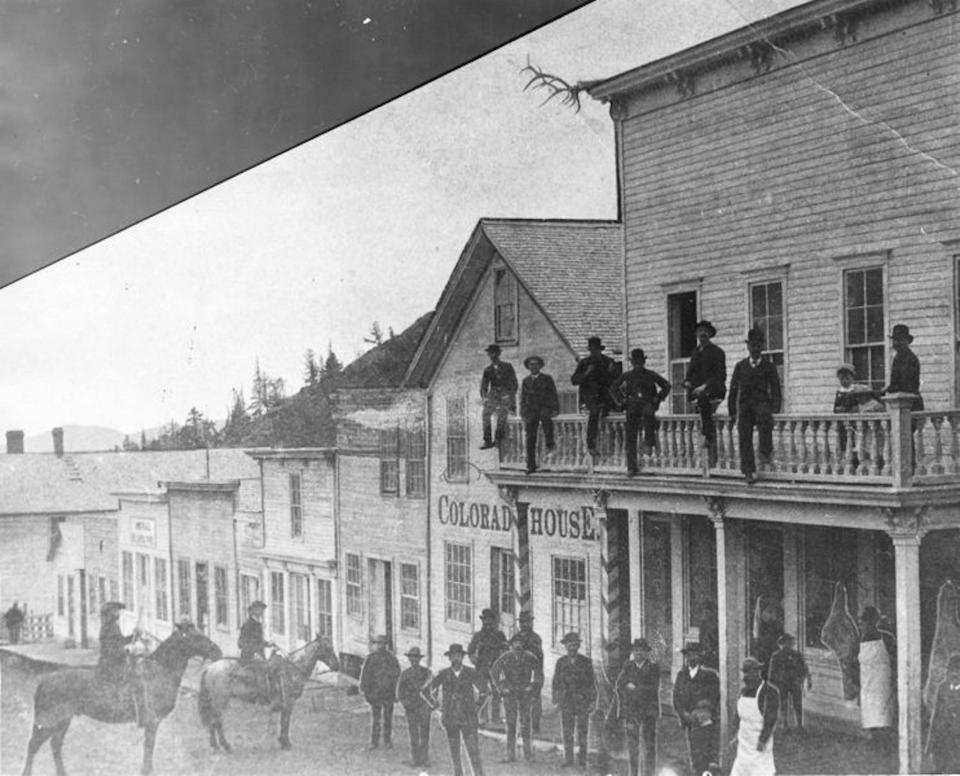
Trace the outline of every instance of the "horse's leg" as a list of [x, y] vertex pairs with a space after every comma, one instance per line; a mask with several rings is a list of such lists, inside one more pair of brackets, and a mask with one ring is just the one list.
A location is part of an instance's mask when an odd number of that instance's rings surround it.
[[53, 728], [43, 728], [35, 724], [28, 745], [27, 755], [23, 771], [23, 776], [29, 776], [32, 772], [32, 766], [35, 755], [45, 741], [53, 734]]
[[63, 763], [62, 754], [62, 749], [65, 737], [72, 718], [68, 718], [64, 721], [55, 727], [51, 740], [51, 747], [56, 765], [57, 776], [66, 776], [66, 771]]
[[155, 743], [158, 723], [155, 722], [145, 725], [144, 730], [145, 731], [143, 761], [141, 772], [143, 776], [147, 776], [152, 773], [153, 767], [153, 754]]
[[280, 724], [280, 734], [279, 741], [282, 749], [286, 750], [291, 748], [291, 743], [289, 737], [289, 730], [292, 708], [288, 706], [281, 707]]
[[226, 739], [223, 730], [222, 716], [216, 724], [216, 729], [220, 744], [225, 752], [230, 753], [233, 749]]

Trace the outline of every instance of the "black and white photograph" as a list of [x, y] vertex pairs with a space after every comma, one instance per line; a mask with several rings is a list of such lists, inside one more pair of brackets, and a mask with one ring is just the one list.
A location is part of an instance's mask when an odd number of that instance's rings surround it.
[[735, 776], [960, 773], [960, 5], [954, 0], [380, 0], [146, 2], [10, 0], [0, 8], [0, 432], [0, 774], [546, 776]]

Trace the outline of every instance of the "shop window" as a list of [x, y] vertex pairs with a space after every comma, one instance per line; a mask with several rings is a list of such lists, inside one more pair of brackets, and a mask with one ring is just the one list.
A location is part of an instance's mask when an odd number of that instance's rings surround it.
[[689, 362], [690, 355], [697, 345], [695, 330], [698, 312], [698, 291], [687, 291], [667, 295], [667, 332], [668, 340], [669, 380], [674, 387], [670, 397], [672, 414], [684, 414], [692, 411], [686, 400], [686, 393], [682, 387]]
[[552, 561], [552, 615], [553, 631], [552, 645], [559, 646], [565, 634], [569, 632], [578, 632], [584, 641], [589, 641], [587, 634], [587, 594], [586, 563], [584, 559], [578, 558], [553, 556]]
[[807, 647], [825, 648], [820, 639], [821, 630], [830, 613], [836, 583], [842, 583], [846, 589], [850, 614], [856, 620], [858, 616], [860, 603], [858, 593], [858, 555], [857, 532], [852, 529], [807, 526], [803, 528], [804, 574], [803, 602], [804, 606], [804, 643]]
[[448, 397], [446, 401], [446, 477], [450, 480], [466, 480], [468, 472], [466, 400], [462, 397]]
[[333, 615], [332, 592], [332, 581], [325, 579], [317, 579], [318, 623], [318, 633], [322, 636], [332, 638], [333, 634]]
[[781, 386], [785, 388], [785, 327], [784, 284], [782, 280], [752, 283], [749, 288], [750, 315], [751, 325], [760, 329], [764, 335], [764, 348], [763, 353], [777, 368]]
[[179, 605], [178, 612], [179, 616], [192, 617], [192, 612], [191, 565], [188, 559], [180, 558], [177, 562], [178, 592]]
[[499, 615], [515, 616], [516, 612], [515, 583], [515, 556], [511, 550], [499, 547], [491, 547], [491, 602]]
[[401, 616], [401, 628], [411, 630], [420, 630], [420, 596], [419, 569], [416, 564], [400, 563], [401, 588], [400, 592]]
[[311, 640], [309, 596], [309, 577], [303, 574], [290, 573], [291, 598], [293, 621], [292, 625], [295, 638], [303, 642], [307, 642]]
[[59, 617], [63, 617], [65, 614], [65, 579], [63, 575], [58, 575], [57, 580], [58, 583], [57, 588], [57, 613]]
[[857, 382], [865, 383], [877, 391], [885, 385], [885, 357], [886, 335], [884, 317], [884, 272], [882, 267], [863, 268], [844, 271], [845, 360], [855, 365]]
[[301, 538], [303, 534], [302, 503], [302, 479], [300, 473], [290, 473], [289, 478], [290, 504], [290, 516], [291, 538]]
[[346, 602], [347, 614], [362, 619], [362, 576], [360, 556], [356, 554], [346, 553]]
[[447, 542], [445, 546], [445, 596], [446, 600], [445, 615], [447, 620], [463, 623], [469, 625], [473, 624], [472, 585], [472, 549], [470, 545], [466, 545]]
[[517, 300], [518, 288], [515, 277], [508, 269], [495, 269], [494, 274], [494, 304], [495, 338], [496, 342], [515, 342], [517, 338]]
[[412, 497], [424, 498], [426, 489], [426, 446], [425, 433], [423, 427], [412, 430], [408, 430], [405, 434], [406, 495]]
[[128, 607], [132, 607], [135, 599], [134, 588], [133, 554], [128, 551], [122, 551], [122, 558], [123, 603]]
[[228, 625], [228, 579], [226, 567], [214, 566], [214, 575], [215, 621], [218, 627], [226, 628]]
[[380, 480], [380, 492], [386, 494], [397, 494], [399, 489], [399, 465], [398, 428], [380, 429], [379, 436]]
[[156, 619], [163, 621], [168, 621], [170, 617], [168, 602], [168, 594], [167, 563], [165, 559], [159, 558], [154, 558], [155, 588]]
[[286, 633], [285, 595], [284, 584], [284, 576], [283, 572], [271, 572], [271, 621], [270, 626], [272, 633], [281, 635]]

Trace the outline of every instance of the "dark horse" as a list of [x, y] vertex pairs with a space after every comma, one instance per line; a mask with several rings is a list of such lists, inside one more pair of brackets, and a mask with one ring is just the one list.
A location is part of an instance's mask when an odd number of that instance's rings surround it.
[[[35, 691], [33, 731], [29, 742], [23, 774], [29, 776], [35, 755], [47, 738], [51, 738], [51, 746], [58, 776], [66, 776], [61, 752], [64, 740], [73, 716], [84, 715], [107, 723], [137, 722], [137, 710], [129, 685], [106, 681], [94, 668], [78, 668], [54, 672], [42, 678]], [[219, 660], [223, 654], [218, 646], [195, 629], [176, 630], [143, 662], [139, 673], [145, 688], [145, 706], [149, 713], [143, 714], [141, 723], [145, 730], [142, 774], [152, 773], [154, 743], [159, 722], [174, 709], [181, 679], [190, 658], [195, 656], [211, 660]]]
[[[223, 715], [232, 697], [251, 703], [257, 703], [260, 695], [259, 689], [244, 678], [245, 668], [234, 658], [227, 658], [213, 663], [204, 669], [201, 676], [198, 704], [202, 724], [210, 731], [210, 744], [215, 751], [221, 747], [227, 752], [231, 751], [231, 747], [225, 738], [223, 730]], [[271, 711], [279, 709], [281, 726], [279, 741], [282, 749], [290, 749], [289, 727], [293, 706], [303, 693], [305, 683], [321, 660], [333, 671], [339, 670], [339, 662], [329, 639], [318, 634], [314, 639], [299, 650], [300, 654], [279, 659], [277, 688], [271, 701]]]

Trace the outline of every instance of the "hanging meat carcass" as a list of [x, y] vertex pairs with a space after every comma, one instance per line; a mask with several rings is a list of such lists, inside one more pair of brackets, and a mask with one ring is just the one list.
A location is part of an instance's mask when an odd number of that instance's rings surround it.
[[843, 689], [843, 695], [846, 700], [857, 700], [859, 695], [859, 666], [857, 660], [860, 634], [855, 620], [849, 611], [846, 588], [840, 583], [836, 583], [830, 613], [821, 630], [821, 642], [833, 652], [837, 658], [841, 670]]
[[958, 602], [960, 602], [960, 589], [949, 580], [942, 584], [938, 593], [936, 626], [930, 654], [927, 678], [923, 693], [924, 705], [928, 712], [932, 711], [932, 705], [940, 682], [945, 678], [947, 661], [952, 654], [960, 652], [960, 622], [958, 622]]

